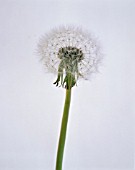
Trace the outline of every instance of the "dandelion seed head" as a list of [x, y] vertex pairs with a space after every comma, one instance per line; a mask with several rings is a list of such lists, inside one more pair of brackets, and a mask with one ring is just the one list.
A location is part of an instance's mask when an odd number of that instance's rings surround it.
[[69, 73], [73, 74], [78, 80], [80, 78], [87, 79], [92, 75], [90, 74], [97, 72], [97, 68], [98, 68], [102, 58], [102, 56], [99, 43], [92, 35], [86, 32], [82, 31], [82, 29], [74, 27], [61, 27], [57, 29], [54, 29], [49, 33], [42, 37], [38, 45], [38, 51], [45, 66], [45, 69], [52, 73], [60, 74]]

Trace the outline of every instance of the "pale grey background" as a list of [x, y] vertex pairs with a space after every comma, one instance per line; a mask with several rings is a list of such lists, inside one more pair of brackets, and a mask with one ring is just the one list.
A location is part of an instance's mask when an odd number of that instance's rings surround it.
[[66, 170], [134, 170], [133, 129], [133, 113], [134, 109], [133, 102], [135, 89], [133, 85], [135, 81], [133, 71], [135, 60], [135, 0], [85, 0], [79, 1], [75, 0], [57, 1], [33, 0], [1, 0], [0, 3], [0, 170], [53, 170], [55, 166], [55, 161], [58, 138], [62, 113], [65, 91], [62, 89], [53, 87], [53, 83], [56, 78], [54, 75], [45, 74], [43, 67], [35, 53], [38, 41], [41, 36], [52, 28], [65, 24], [70, 24], [79, 25], [95, 33], [99, 38], [102, 44], [103, 51], [105, 55], [104, 64], [101, 70], [101, 74], [96, 75], [90, 82], [81, 81], [73, 90], [73, 94], [69, 121], [63, 169]]

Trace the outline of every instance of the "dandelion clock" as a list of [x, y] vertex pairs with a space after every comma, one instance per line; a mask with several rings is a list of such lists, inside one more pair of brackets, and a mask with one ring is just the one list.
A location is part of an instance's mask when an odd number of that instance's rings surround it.
[[48, 73], [49, 72], [53, 73], [56, 75], [56, 79], [53, 84], [66, 90], [66, 94], [64, 107], [62, 120], [60, 133], [57, 153], [56, 162], [56, 170], [62, 170], [62, 166], [66, 136], [67, 125], [68, 121], [70, 104], [71, 100], [71, 93], [72, 89], [78, 82], [81, 79], [87, 80], [93, 73], [97, 72], [99, 64], [100, 64], [102, 57], [99, 44], [98, 42], [90, 33], [86, 32], [79, 28], [73, 27], [61, 27], [53, 30], [49, 33], [42, 37], [38, 45], [38, 49], [39, 55], [40, 55], [44, 65], [44, 67]]

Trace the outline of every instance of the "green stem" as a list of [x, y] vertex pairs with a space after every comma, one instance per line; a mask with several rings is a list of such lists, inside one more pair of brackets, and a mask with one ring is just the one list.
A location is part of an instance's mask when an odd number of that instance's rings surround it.
[[67, 126], [68, 120], [69, 110], [70, 106], [71, 94], [71, 89], [66, 89], [66, 95], [64, 108], [62, 121], [60, 134], [58, 147], [57, 156], [56, 166], [56, 170], [62, 170], [62, 165], [64, 150], [66, 135]]

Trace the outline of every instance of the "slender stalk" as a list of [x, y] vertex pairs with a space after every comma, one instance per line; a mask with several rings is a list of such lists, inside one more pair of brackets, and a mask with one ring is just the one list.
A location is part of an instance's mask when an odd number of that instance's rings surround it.
[[66, 95], [64, 108], [63, 112], [63, 116], [62, 121], [60, 134], [58, 148], [57, 155], [56, 166], [56, 170], [62, 170], [62, 165], [64, 150], [66, 135], [67, 126], [68, 120], [69, 112], [71, 97], [71, 89], [66, 89]]

